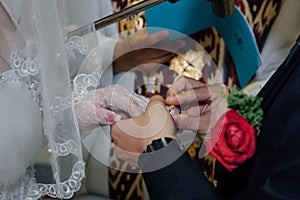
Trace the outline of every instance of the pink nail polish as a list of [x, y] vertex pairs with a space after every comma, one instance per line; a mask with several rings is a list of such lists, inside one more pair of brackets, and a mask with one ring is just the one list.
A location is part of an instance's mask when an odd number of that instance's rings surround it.
[[120, 116], [117, 115], [117, 116], [111, 113], [107, 115], [106, 116], [106, 121], [109, 123], [114, 123], [120, 120]]

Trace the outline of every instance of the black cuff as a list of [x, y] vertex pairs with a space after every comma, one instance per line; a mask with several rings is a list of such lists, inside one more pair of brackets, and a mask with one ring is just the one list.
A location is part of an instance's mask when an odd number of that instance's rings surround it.
[[176, 160], [185, 153], [185, 152], [175, 139], [169, 138], [160, 138], [162, 139], [155, 140], [149, 145], [147, 147], [145, 151], [141, 154], [140, 155], [138, 159], [138, 164], [142, 172], [147, 172], [155, 170], [160, 169], [167, 166]]
[[147, 153], [154, 152], [164, 147], [168, 146], [168, 144], [174, 139], [166, 137], [162, 137], [162, 138], [152, 141], [152, 143], [148, 145], [146, 149], [143, 153]]

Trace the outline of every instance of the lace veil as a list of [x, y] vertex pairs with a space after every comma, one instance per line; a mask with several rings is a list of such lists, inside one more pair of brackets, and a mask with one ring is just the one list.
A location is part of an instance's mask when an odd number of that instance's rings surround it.
[[[84, 164], [82, 156], [81, 140], [73, 106], [75, 101], [86, 92], [88, 87], [96, 87], [99, 78], [101, 74], [101, 58], [90, 56], [86, 58], [93, 47], [97, 45], [97, 39], [93, 24], [93, 18], [88, 0], [1, 0], [1, 2], [11, 16], [16, 28], [16, 35], [11, 49], [10, 64], [11, 68], [19, 75], [30, 83], [30, 89], [36, 93], [36, 100], [39, 105], [43, 122], [43, 134], [45, 137], [45, 143], [51, 156], [51, 163], [54, 179], [54, 183], [39, 183], [35, 184], [31, 187], [27, 196], [28, 199], [37, 199], [46, 194], [54, 198], [68, 199], [80, 188], [82, 179], [84, 178]], [[82, 74], [77, 76], [77, 72], [80, 67], [83, 68], [88, 67], [90, 74]], [[83, 31], [74, 31], [81, 27], [85, 27]]]

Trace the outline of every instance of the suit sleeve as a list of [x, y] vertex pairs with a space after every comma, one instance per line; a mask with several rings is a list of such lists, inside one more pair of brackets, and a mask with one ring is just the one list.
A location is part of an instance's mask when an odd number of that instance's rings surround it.
[[154, 200], [180, 199], [180, 200], [184, 199], [188, 200], [195, 199], [220, 199], [217, 193], [216, 189], [207, 179], [202, 172], [195, 160], [190, 159], [189, 155], [181, 150], [177, 145], [173, 143], [167, 147], [177, 152], [181, 152], [180, 156], [175, 160], [168, 165], [159, 169], [155, 170], [149, 169], [145, 170], [145, 166], [153, 166], [153, 163], [162, 163], [165, 158], [165, 155], [173, 155], [169, 152], [164, 152], [156, 153], [148, 155], [143, 154], [142, 165], [140, 161], [139, 163], [143, 172], [143, 176], [150, 198]]
[[275, 152], [274, 159], [275, 165], [262, 189], [261, 196], [262, 199], [300, 199], [300, 191], [299, 187], [300, 181], [300, 153], [299, 146], [300, 136], [299, 132], [300, 128], [300, 107], [299, 103], [300, 99], [300, 91], [296, 89], [300, 81], [296, 81], [294, 85], [294, 89], [292, 89], [293, 85], [291, 87], [293, 94], [287, 103], [285, 107], [287, 110], [288, 115], [286, 120], [284, 120], [281, 125], [285, 127], [280, 141], [277, 141], [280, 143]]

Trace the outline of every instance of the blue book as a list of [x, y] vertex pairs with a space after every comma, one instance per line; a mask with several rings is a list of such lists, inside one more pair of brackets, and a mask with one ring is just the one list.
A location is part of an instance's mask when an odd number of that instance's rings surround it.
[[226, 18], [218, 18], [212, 13], [211, 3], [206, 0], [181, 0], [174, 4], [170, 3], [167, 1], [156, 6], [146, 10], [146, 14], [148, 27], [158, 27], [151, 30], [157, 30], [166, 29], [175, 30], [171, 33], [170, 40], [177, 39], [197, 32], [212, 26], [216, 27], [218, 32], [222, 37], [227, 47], [231, 54], [236, 67], [237, 74], [240, 86], [243, 87], [249, 82], [254, 75], [257, 69], [261, 64], [261, 59], [254, 35], [245, 18], [241, 12], [236, 7], [232, 15]]

